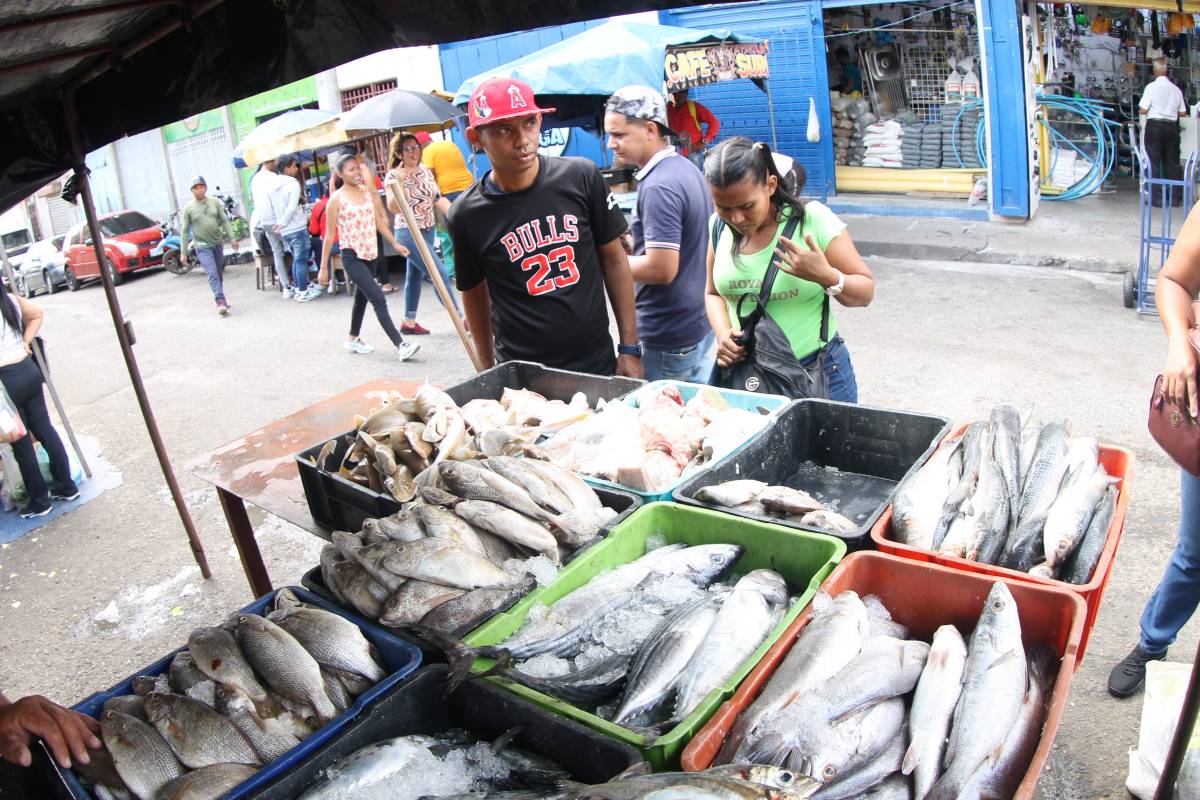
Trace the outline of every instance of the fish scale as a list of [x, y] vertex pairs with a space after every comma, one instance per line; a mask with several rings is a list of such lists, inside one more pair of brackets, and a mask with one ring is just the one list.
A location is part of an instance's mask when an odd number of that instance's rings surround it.
[[320, 665], [333, 669], [349, 671], [375, 682], [382, 681], [386, 673], [373, 656], [373, 648], [357, 625], [338, 615], [314, 607], [305, 606], [274, 612], [269, 618], [298, 640]]
[[318, 663], [297, 640], [273, 622], [257, 615], [245, 614], [239, 617], [238, 640], [247, 658], [276, 693], [294, 702], [311, 705], [319, 719], [327, 722], [337, 715], [338, 711], [325, 693], [323, 680]]
[[171, 747], [181, 762], [193, 770], [218, 763], [237, 763], [257, 765], [261, 763], [257, 754], [236, 726], [228, 719], [203, 703], [181, 695], [152, 693], [144, 700], [148, 720]]
[[185, 770], [168, 744], [156, 730], [147, 723], [125, 714], [111, 710], [103, 713], [100, 721], [102, 736], [105, 746], [112, 755], [115, 768], [128, 789], [140, 800], [154, 800], [164, 785], [183, 774]]

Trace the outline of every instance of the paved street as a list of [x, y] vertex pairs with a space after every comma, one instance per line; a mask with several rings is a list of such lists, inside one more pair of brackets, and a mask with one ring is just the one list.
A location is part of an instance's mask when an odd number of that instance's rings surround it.
[[[0, 685], [13, 696], [36, 691], [70, 702], [109, 685], [182, 643], [192, 627], [216, 622], [251, 598], [213, 492], [181, 471], [183, 463], [256, 427], [347, 388], [382, 375], [452, 382], [468, 375], [471, 368], [429, 286], [418, 319], [433, 330], [416, 360], [400, 365], [370, 314], [363, 335], [380, 349], [368, 356], [351, 355], [340, 346], [351, 308], [345, 294], [301, 306], [255, 290], [251, 265], [232, 266], [226, 284], [233, 311], [227, 320], [216, 317], [203, 275], [143, 274], [118, 289], [139, 341], [136, 348], [151, 398], [216, 576], [206, 583], [199, 578], [142, 425], [99, 286], [35, 300], [47, 311], [44, 329], [56, 380], [78, 431], [99, 441], [103, 452], [123, 474], [124, 484], [0, 552], [0, 622], [6, 635]], [[1130, 447], [1138, 456], [1126, 534], [1086, 661], [1078, 672], [1042, 796], [1061, 798], [1123, 797], [1128, 748], [1135, 744], [1141, 699], [1117, 702], [1103, 689], [1108, 669], [1136, 640], [1136, 620], [1172, 547], [1178, 509], [1178, 475], [1144, 432], [1146, 399], [1161, 361], [1163, 341], [1158, 323], [1121, 308], [1118, 277], [1043, 268], [874, 260], [879, 286], [872, 308], [839, 312], [839, 324], [854, 357], [863, 403], [937, 413], [961, 421], [984, 418], [994, 402], [1009, 401], [1043, 420], [1069, 418], [1074, 430]], [[319, 539], [251, 510], [271, 576], [278, 585], [293, 583], [316, 562]], [[1174, 660], [1190, 660], [1198, 639], [1194, 622], [1171, 653]], [[389, 298], [397, 320], [403, 304], [398, 293]]]

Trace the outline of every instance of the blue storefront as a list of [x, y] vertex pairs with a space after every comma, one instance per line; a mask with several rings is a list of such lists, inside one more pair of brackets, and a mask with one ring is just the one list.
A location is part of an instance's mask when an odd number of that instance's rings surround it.
[[[778, 149], [802, 162], [808, 173], [807, 196], [838, 197], [823, 13], [829, 9], [863, 5], [857, 0], [759, 0], [752, 2], [699, 6], [659, 12], [660, 23], [695, 28], [724, 28], [770, 42], [771, 96]], [[978, 24], [989, 168], [988, 208], [971, 209], [971, 215], [1028, 219], [1036, 208], [1036, 171], [1032, 160], [1027, 112], [1026, 66], [1022, 57], [1020, 9], [1014, 0], [973, 0]], [[465, 79], [583, 31], [599, 22], [581, 23], [441, 46], [440, 52], [445, 86], [452, 92]], [[735, 81], [695, 89], [692, 96], [712, 109], [722, 121], [721, 136], [741, 135], [770, 142], [772, 117], [765, 95], [748, 81]], [[580, 129], [571, 129], [563, 154], [584, 156], [605, 164], [605, 154], [598, 136]], [[808, 143], [806, 135], [811, 97], [815, 101], [821, 132], [819, 143]], [[897, 214], [897, 203], [882, 204], [873, 210], [867, 201], [862, 210]], [[945, 213], [955, 217], [967, 215], [961, 204], [947, 204]], [[937, 209], [925, 208], [922, 213], [939, 213]]]

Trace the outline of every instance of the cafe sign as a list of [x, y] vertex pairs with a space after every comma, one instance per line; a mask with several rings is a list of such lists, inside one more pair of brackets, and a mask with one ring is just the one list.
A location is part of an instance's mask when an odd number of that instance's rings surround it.
[[721, 43], [669, 47], [666, 52], [664, 67], [666, 93], [670, 93], [713, 83], [741, 78], [764, 80], [769, 77], [768, 56], [768, 42], [755, 43]]

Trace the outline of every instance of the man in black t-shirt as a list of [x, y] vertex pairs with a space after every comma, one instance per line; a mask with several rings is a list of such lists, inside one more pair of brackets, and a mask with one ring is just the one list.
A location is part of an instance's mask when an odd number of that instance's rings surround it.
[[[542, 112], [529, 86], [517, 80], [493, 77], [478, 85], [469, 102], [468, 140], [485, 151], [493, 168], [454, 202], [446, 221], [456, 254], [456, 279], [477, 350], [486, 368], [498, 361], [525, 360], [587, 373], [642, 377], [641, 345], [637, 336], [633, 281], [621, 237], [628, 226], [596, 166], [586, 159], [544, 157], [538, 154]], [[606, 292], [614, 311], [620, 342], [615, 359], [605, 300]]]

